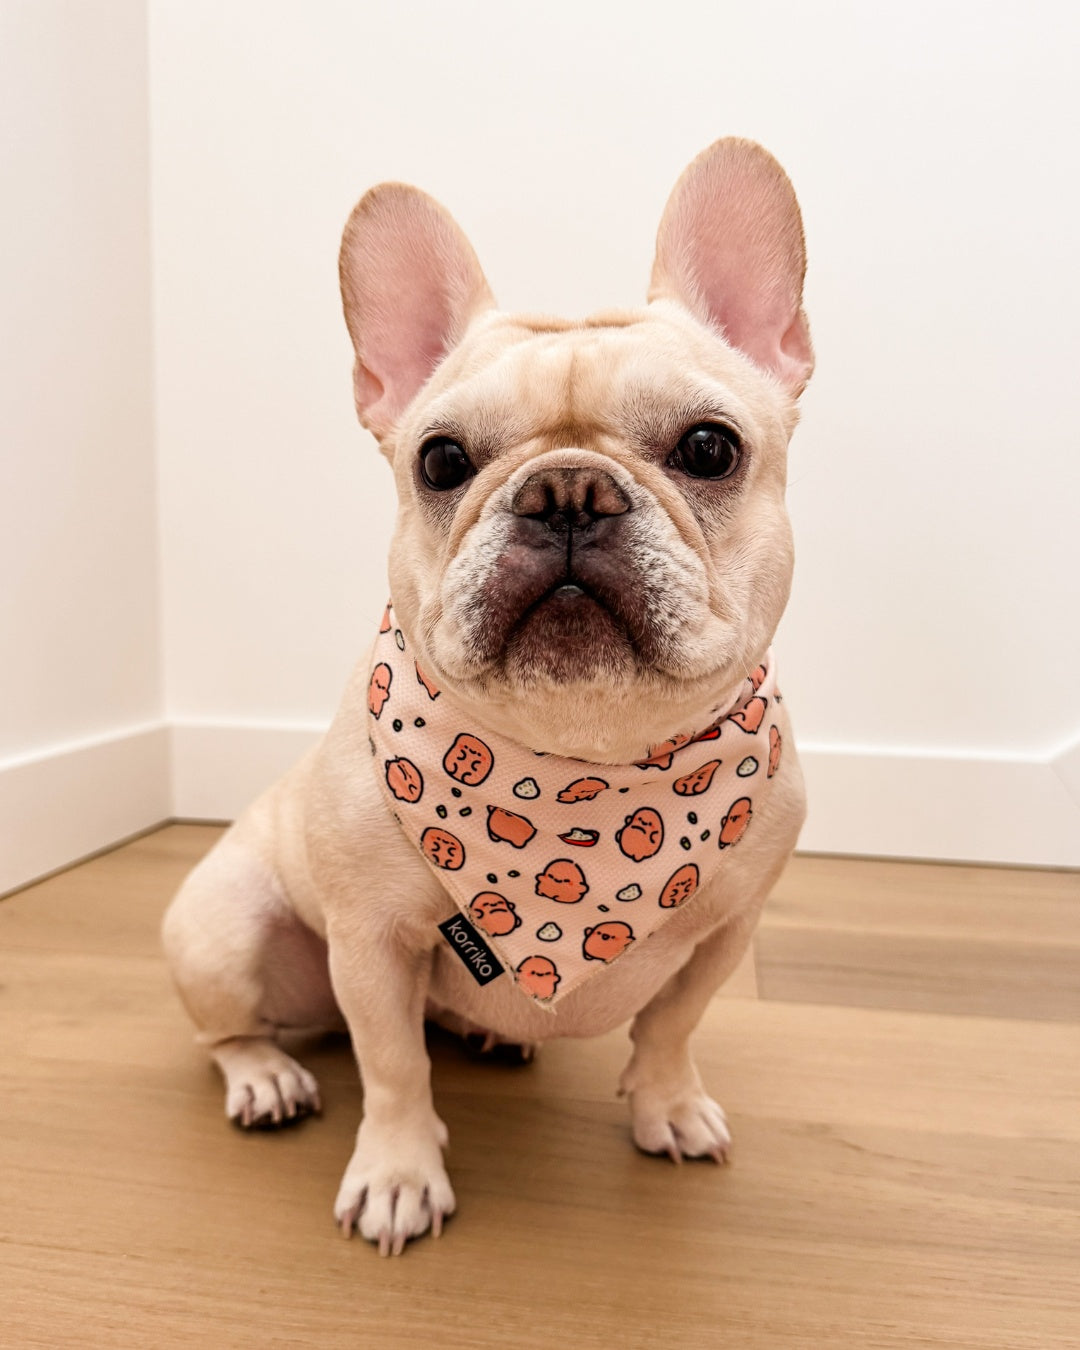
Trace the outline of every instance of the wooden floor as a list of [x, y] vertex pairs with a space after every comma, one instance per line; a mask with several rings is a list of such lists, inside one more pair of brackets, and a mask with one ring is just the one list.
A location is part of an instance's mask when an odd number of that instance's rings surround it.
[[757, 940], [757, 955], [708, 1013], [697, 1040], [699, 1061], [736, 1132], [734, 1163], [673, 1165], [635, 1153], [613, 1085], [625, 1054], [625, 1032], [590, 1043], [553, 1043], [526, 1069], [475, 1062], [451, 1039], [434, 1040], [436, 1101], [452, 1132], [449, 1162], [460, 1210], [440, 1240], [422, 1239], [395, 1261], [336, 1233], [329, 1210], [360, 1113], [361, 1093], [346, 1044], [318, 1044], [304, 1057], [322, 1081], [325, 1115], [281, 1134], [245, 1135], [225, 1124], [220, 1087], [173, 997], [156, 941], [158, 917], [185, 871], [218, 837], [212, 826], [173, 826], [0, 902], [0, 1344], [4, 1347], [381, 1347], [706, 1348], [948, 1347], [1053, 1350], [1080, 1345], [1080, 875], [800, 858], [788, 867]]

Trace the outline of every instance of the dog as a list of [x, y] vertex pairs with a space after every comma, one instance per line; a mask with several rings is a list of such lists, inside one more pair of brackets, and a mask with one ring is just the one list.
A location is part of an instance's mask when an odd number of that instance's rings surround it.
[[391, 596], [374, 651], [360, 663], [325, 739], [248, 809], [186, 880], [163, 920], [164, 947], [182, 1000], [226, 1083], [226, 1116], [244, 1127], [284, 1124], [321, 1108], [316, 1080], [277, 1043], [283, 1029], [347, 1027], [364, 1085], [364, 1113], [333, 1211], [338, 1225], [397, 1255], [413, 1237], [440, 1232], [456, 1201], [442, 1158], [448, 1134], [433, 1105], [424, 1021], [530, 1048], [554, 1036], [597, 1036], [630, 1020], [631, 1056], [620, 1081], [638, 1148], [668, 1157], [726, 1160], [731, 1140], [723, 1111], [704, 1089], [687, 1043], [708, 1002], [747, 949], [764, 900], [796, 843], [805, 812], [803, 784], [769, 647], [789, 594], [794, 550], [785, 502], [787, 448], [814, 359], [802, 299], [806, 257], [799, 206], [783, 169], [756, 143], [727, 137], [707, 148], [680, 176], [662, 216], [646, 305], [575, 320], [499, 312], [471, 246], [444, 208], [412, 186], [384, 183], [362, 197], [345, 227], [339, 265], [358, 413], [392, 466], [400, 505], [388, 564]]

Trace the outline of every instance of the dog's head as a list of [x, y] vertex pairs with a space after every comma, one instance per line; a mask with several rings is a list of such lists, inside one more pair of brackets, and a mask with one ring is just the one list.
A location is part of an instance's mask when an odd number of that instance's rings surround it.
[[801, 295], [806, 259], [799, 211], [791, 185], [777, 162], [753, 142], [729, 139], [716, 142], [686, 169], [663, 212], [647, 306], [574, 321], [499, 313], [471, 246], [448, 214], [426, 194], [396, 183], [375, 187], [356, 206], [343, 234], [341, 276], [346, 319], [355, 349], [355, 397], [361, 420], [376, 436], [395, 473], [401, 506], [389, 566], [395, 612], [434, 682], [461, 700], [483, 704], [486, 723], [536, 748], [596, 760], [625, 761], [679, 731], [700, 730], [703, 716], [723, 710], [763, 657], [788, 598], [792, 564], [791, 532], [784, 504], [787, 445], [813, 361]]

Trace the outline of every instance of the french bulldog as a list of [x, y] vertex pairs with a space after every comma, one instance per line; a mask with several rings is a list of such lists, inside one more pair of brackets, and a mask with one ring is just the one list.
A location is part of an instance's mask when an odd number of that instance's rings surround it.
[[[339, 262], [345, 318], [355, 350], [355, 407], [394, 471], [399, 507], [388, 567], [392, 604], [382, 624], [415, 667], [420, 697], [451, 709], [494, 759], [514, 748], [527, 764], [572, 762], [577, 771], [554, 796], [533, 773], [515, 782], [514, 812], [487, 801], [504, 823], [491, 846], [527, 858], [539, 807], [568, 812], [560, 855], [467, 882], [479, 941], [536, 941], [509, 976], [480, 984], [438, 927], [466, 907], [449, 887], [461, 857], [420, 847], [403, 826], [412, 801], [483, 802], [490, 765], [467, 737], [435, 748], [432, 769], [375, 751], [395, 706], [390, 664], [361, 661], [324, 740], [247, 810], [187, 879], [164, 918], [163, 940], [179, 994], [226, 1083], [226, 1116], [244, 1127], [284, 1124], [321, 1108], [316, 1080], [277, 1043], [284, 1029], [347, 1027], [364, 1085], [364, 1113], [333, 1209], [337, 1223], [396, 1255], [456, 1209], [443, 1157], [448, 1133], [433, 1104], [424, 1020], [528, 1048], [554, 1036], [597, 1036], [630, 1020], [631, 1053], [620, 1083], [638, 1148], [674, 1158], [726, 1159], [731, 1141], [724, 1113], [704, 1088], [687, 1043], [710, 998], [738, 963], [804, 820], [804, 788], [781, 698], [758, 695], [773, 635], [789, 596], [794, 551], [785, 498], [787, 447], [814, 361], [802, 300], [806, 256], [799, 207], [785, 172], [760, 145], [729, 137], [708, 147], [679, 178], [661, 219], [646, 305], [575, 320], [499, 312], [472, 248], [446, 210], [418, 189], [391, 182], [363, 196], [346, 223]], [[559, 959], [532, 936], [562, 933], [567, 915], [603, 900], [614, 917], [585, 929], [581, 984], [559, 990]], [[661, 812], [626, 795], [617, 830], [573, 818], [630, 773], [669, 774]], [[742, 733], [768, 735], [763, 756], [746, 756], [769, 790], [719, 795], [717, 765], [738, 758]], [[613, 833], [630, 881], [598, 886], [588, 849]], [[708, 860], [672, 869], [659, 895], [650, 855], [692, 843]], [[522, 877], [548, 912], [542, 928], [505, 894], [507, 877]], [[633, 907], [663, 922], [642, 940]], [[707, 748], [708, 763], [685, 758], [693, 746]]]

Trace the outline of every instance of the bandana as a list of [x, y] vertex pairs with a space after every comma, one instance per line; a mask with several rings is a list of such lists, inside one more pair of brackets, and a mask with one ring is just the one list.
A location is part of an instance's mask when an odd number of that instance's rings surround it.
[[462, 912], [439, 928], [480, 984], [509, 971], [522, 993], [548, 1008], [589, 976], [631, 953], [706, 884], [752, 826], [754, 811], [781, 764], [782, 745], [772, 653], [749, 677], [734, 709], [696, 736], [682, 735], [644, 751], [640, 762], [607, 766], [543, 753], [490, 731], [438, 689], [416, 663], [388, 604], [375, 648], [368, 698], [371, 746], [391, 809], [409, 840], [420, 850]]

